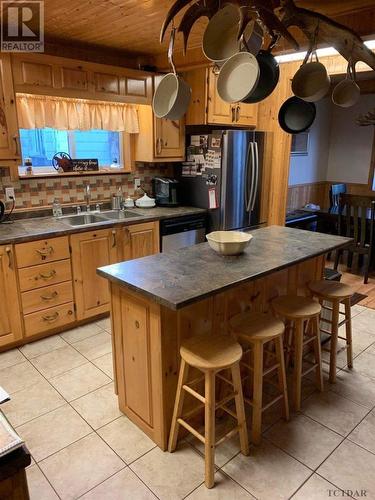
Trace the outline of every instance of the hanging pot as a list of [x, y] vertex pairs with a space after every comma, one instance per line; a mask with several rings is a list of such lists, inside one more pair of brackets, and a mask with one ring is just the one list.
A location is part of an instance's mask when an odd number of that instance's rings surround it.
[[[235, 4], [227, 4], [221, 9], [210, 19], [203, 36], [202, 49], [206, 57], [210, 60], [219, 64], [224, 62], [232, 56], [236, 54], [241, 48], [241, 43], [238, 38], [240, 18], [240, 10]], [[249, 51], [255, 55], [259, 52], [263, 42], [263, 30], [257, 22], [249, 22], [243, 34], [249, 48]]]
[[356, 104], [360, 97], [360, 89], [355, 80], [355, 69], [351, 61], [348, 64], [348, 65], [346, 78], [335, 86], [332, 95], [332, 99], [333, 103], [341, 107], [346, 108], [350, 107]]
[[219, 74], [217, 81], [217, 91], [221, 99], [229, 103], [244, 101], [252, 92], [255, 88], [259, 79], [259, 65], [255, 56], [248, 52], [239, 52], [228, 59], [221, 68]]
[[[292, 81], [292, 90], [295, 95], [296, 96], [308, 102], [316, 102], [322, 99], [329, 91], [331, 82], [330, 77], [324, 65], [319, 62], [316, 51], [311, 48], [307, 53], [303, 63], [295, 75]], [[312, 61], [313, 57], [315, 57], [315, 61]], [[311, 60], [308, 62], [310, 58], [311, 55]]]
[[279, 66], [275, 58], [271, 53], [270, 48], [267, 50], [261, 50], [256, 57], [259, 67], [259, 79], [257, 84], [252, 92], [243, 102], [248, 103], [257, 103], [265, 99], [273, 92], [277, 85], [279, 80], [280, 74]]
[[159, 118], [165, 118], [173, 120], [178, 120], [185, 114], [189, 105], [191, 97], [191, 88], [181, 77], [177, 75], [173, 59], [173, 53], [175, 34], [176, 29], [173, 27], [171, 35], [168, 52], [168, 58], [172, 71], [162, 78], [154, 94], [152, 106], [155, 115]]
[[310, 128], [314, 121], [316, 116], [316, 107], [314, 103], [308, 102], [294, 96], [284, 102], [279, 111], [278, 120], [281, 127], [286, 133], [295, 134], [301, 133]]

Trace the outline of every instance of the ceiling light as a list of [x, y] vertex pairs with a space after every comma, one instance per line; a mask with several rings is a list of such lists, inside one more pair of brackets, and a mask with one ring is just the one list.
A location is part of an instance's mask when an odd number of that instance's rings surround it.
[[[276, 60], [280, 63], [295, 61], [304, 60], [307, 53], [306, 51], [302, 52], [298, 52], [287, 54], [276, 56]], [[337, 55], [339, 54], [335, 48], [331, 47], [319, 49], [318, 48], [317, 53], [318, 57], [323, 57]], [[370, 40], [364, 42], [367, 47], [371, 49], [375, 49], [375, 40]]]

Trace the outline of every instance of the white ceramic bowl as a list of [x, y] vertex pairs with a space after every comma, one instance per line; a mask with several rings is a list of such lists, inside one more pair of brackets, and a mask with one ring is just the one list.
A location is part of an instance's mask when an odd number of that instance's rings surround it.
[[237, 231], [215, 231], [206, 235], [206, 238], [211, 248], [219, 254], [228, 256], [233, 255], [238, 255], [244, 252], [245, 248], [249, 245], [253, 237], [251, 234], [243, 232]]
[[140, 198], [136, 200], [135, 205], [140, 208], [151, 208], [155, 206], [156, 205], [155, 200], [156, 199], [152, 198], [149, 197], [145, 194]]

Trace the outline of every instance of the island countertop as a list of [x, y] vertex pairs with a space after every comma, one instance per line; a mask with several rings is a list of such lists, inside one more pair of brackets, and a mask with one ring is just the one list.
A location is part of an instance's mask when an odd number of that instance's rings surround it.
[[243, 283], [260, 278], [277, 271], [348, 245], [353, 240], [349, 238], [278, 226], [270, 226], [251, 231], [253, 238], [251, 243], [243, 254], [235, 257], [225, 257], [217, 254], [205, 243], [174, 251], [137, 259], [103, 267], [97, 270], [98, 274], [117, 284], [122, 285], [171, 309], [176, 310], [195, 302]]

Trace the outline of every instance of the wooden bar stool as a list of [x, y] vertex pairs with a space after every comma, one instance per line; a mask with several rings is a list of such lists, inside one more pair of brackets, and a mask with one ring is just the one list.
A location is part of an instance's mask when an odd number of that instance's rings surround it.
[[[248, 313], [238, 314], [231, 319], [229, 325], [232, 332], [245, 350], [245, 354], [249, 353], [253, 355], [253, 364], [241, 363], [251, 373], [242, 378], [243, 383], [246, 378], [252, 379], [252, 399], [245, 398], [245, 402], [251, 405], [252, 409], [252, 443], [259, 444], [261, 440], [262, 416], [264, 411], [279, 401], [283, 399], [283, 411], [285, 420], [289, 420], [289, 410], [283, 348], [283, 343], [284, 323], [270, 314], [247, 312]], [[263, 406], [263, 389], [264, 377], [277, 370], [278, 384], [270, 380], [265, 380], [270, 384], [277, 387], [280, 394]], [[265, 348], [266, 344], [274, 343], [274, 351]], [[264, 362], [264, 357], [267, 361], [271, 359], [273, 364], [270, 365]]]
[[[221, 335], [219, 336], [196, 336], [182, 342], [180, 350], [181, 362], [177, 390], [168, 447], [168, 452], [172, 452], [176, 449], [179, 428], [181, 424], [205, 445], [205, 486], [211, 489], [214, 485], [214, 468], [215, 446], [239, 432], [241, 451], [244, 455], [249, 455], [249, 447], [240, 374], [239, 362], [242, 356], [242, 348], [230, 335]], [[237, 425], [223, 437], [216, 442], [215, 429], [215, 411], [220, 408], [237, 420]], [[216, 404], [215, 393], [215, 378], [218, 372], [227, 369], [231, 370], [232, 382], [225, 377], [218, 375], [222, 380], [229, 383], [233, 389], [230, 394]], [[195, 430], [186, 420], [203, 407], [205, 411], [205, 431], [204, 436]], [[185, 391], [201, 402], [199, 406], [182, 416]], [[189, 367], [194, 367], [205, 374], [187, 383]], [[191, 387], [205, 381], [205, 392], [204, 397]], [[233, 398], [235, 402], [235, 412], [226, 406]]]
[[[311, 298], [291, 295], [285, 295], [277, 298], [272, 301], [272, 306], [276, 314], [286, 320], [288, 331], [292, 334], [294, 347], [293, 349], [288, 341], [286, 348], [287, 357], [289, 357], [289, 350], [294, 351], [293, 398], [294, 410], [299, 411], [301, 407], [301, 397], [302, 377], [315, 370], [316, 378], [316, 383], [319, 390], [323, 392], [323, 380], [322, 371], [321, 350], [319, 321], [321, 310], [320, 304]], [[315, 359], [311, 366], [303, 372], [304, 351], [304, 347], [311, 343], [313, 344]]]
[[[323, 318], [320, 321], [331, 325], [331, 330], [320, 328], [321, 332], [330, 335], [330, 364], [329, 381], [334, 384], [336, 380], [337, 347], [339, 338], [346, 341], [347, 357], [347, 363], [349, 368], [353, 368], [352, 335], [351, 310], [351, 297], [354, 293], [348, 285], [338, 282], [323, 280], [309, 283], [308, 286], [313, 296], [317, 297], [321, 305], [323, 310], [327, 310], [332, 313], [331, 320]], [[339, 336], [339, 327], [346, 324], [346, 337]], [[340, 304], [343, 303], [345, 308], [345, 312], [340, 312]], [[331, 303], [331, 307], [324, 305], [324, 301]], [[340, 315], [342, 315], [346, 318], [340, 322]]]

